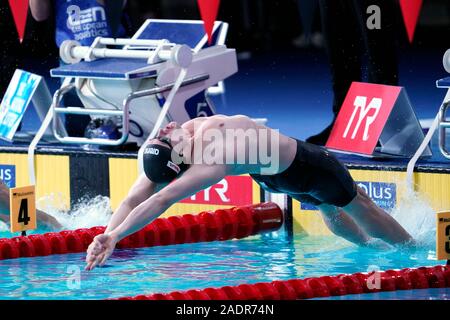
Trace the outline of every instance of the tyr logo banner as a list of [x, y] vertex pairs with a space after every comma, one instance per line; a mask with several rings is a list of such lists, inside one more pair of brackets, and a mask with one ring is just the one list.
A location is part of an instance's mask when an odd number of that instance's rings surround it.
[[329, 139], [326, 146], [332, 149], [347, 151], [371, 155], [374, 150], [391, 113], [402, 88], [400, 87], [354, 82], [351, 86], [337, 118]]
[[203, 204], [220, 205], [226, 205], [239, 206], [246, 205], [253, 202], [253, 179], [249, 176], [228, 176], [216, 184], [205, 189], [188, 198], [182, 200], [181, 203]]

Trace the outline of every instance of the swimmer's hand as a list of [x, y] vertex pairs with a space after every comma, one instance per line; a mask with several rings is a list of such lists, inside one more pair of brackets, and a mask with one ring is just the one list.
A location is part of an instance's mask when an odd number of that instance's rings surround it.
[[87, 266], [86, 264], [85, 270], [89, 271], [93, 269], [98, 266], [103, 266], [108, 258], [110, 257], [117, 243], [118, 242], [116, 238], [109, 234], [102, 234], [95, 237], [93, 241], [88, 248], [87, 253], [86, 260]]

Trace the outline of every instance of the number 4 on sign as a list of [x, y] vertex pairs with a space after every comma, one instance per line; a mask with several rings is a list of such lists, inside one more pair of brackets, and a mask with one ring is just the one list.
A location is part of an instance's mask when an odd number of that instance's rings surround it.
[[35, 194], [35, 186], [27, 186], [25, 187], [19, 187], [10, 189], [10, 218], [11, 232], [24, 232], [28, 230], [36, 229], [37, 225], [36, 217]]

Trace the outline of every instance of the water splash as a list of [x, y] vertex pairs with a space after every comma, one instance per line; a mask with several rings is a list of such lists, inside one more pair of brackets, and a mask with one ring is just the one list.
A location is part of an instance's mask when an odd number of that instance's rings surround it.
[[5, 223], [1, 221], [0, 222], [0, 232], [5, 232], [9, 231], [9, 226]]
[[39, 199], [38, 204], [38, 208], [57, 219], [64, 229], [68, 229], [87, 228], [97, 226], [103, 226], [107, 224], [110, 218], [112, 213], [110, 205], [110, 198], [103, 196], [97, 196], [93, 198], [86, 198], [81, 200], [76, 204], [75, 204], [71, 210], [59, 209], [53, 205], [55, 202], [55, 194]]
[[436, 214], [431, 205], [421, 194], [407, 188], [405, 195], [399, 202], [395, 209], [390, 213], [411, 235], [416, 241], [419, 246], [431, 248], [435, 244], [436, 228]]

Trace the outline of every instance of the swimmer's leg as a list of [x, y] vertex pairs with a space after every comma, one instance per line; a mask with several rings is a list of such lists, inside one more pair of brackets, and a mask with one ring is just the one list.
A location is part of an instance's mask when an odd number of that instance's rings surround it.
[[386, 212], [377, 206], [370, 198], [363, 189], [357, 186], [357, 196], [347, 205], [342, 209], [352, 217], [365, 232], [372, 237], [381, 239], [391, 244], [405, 244], [414, 242], [410, 234], [393, 218]]
[[349, 216], [341, 209], [337, 207], [330, 205], [322, 204], [318, 206], [323, 218], [325, 223], [330, 230], [336, 235], [344, 238], [349, 241], [361, 246], [366, 246], [371, 238], [357, 225], [353, 219]]

